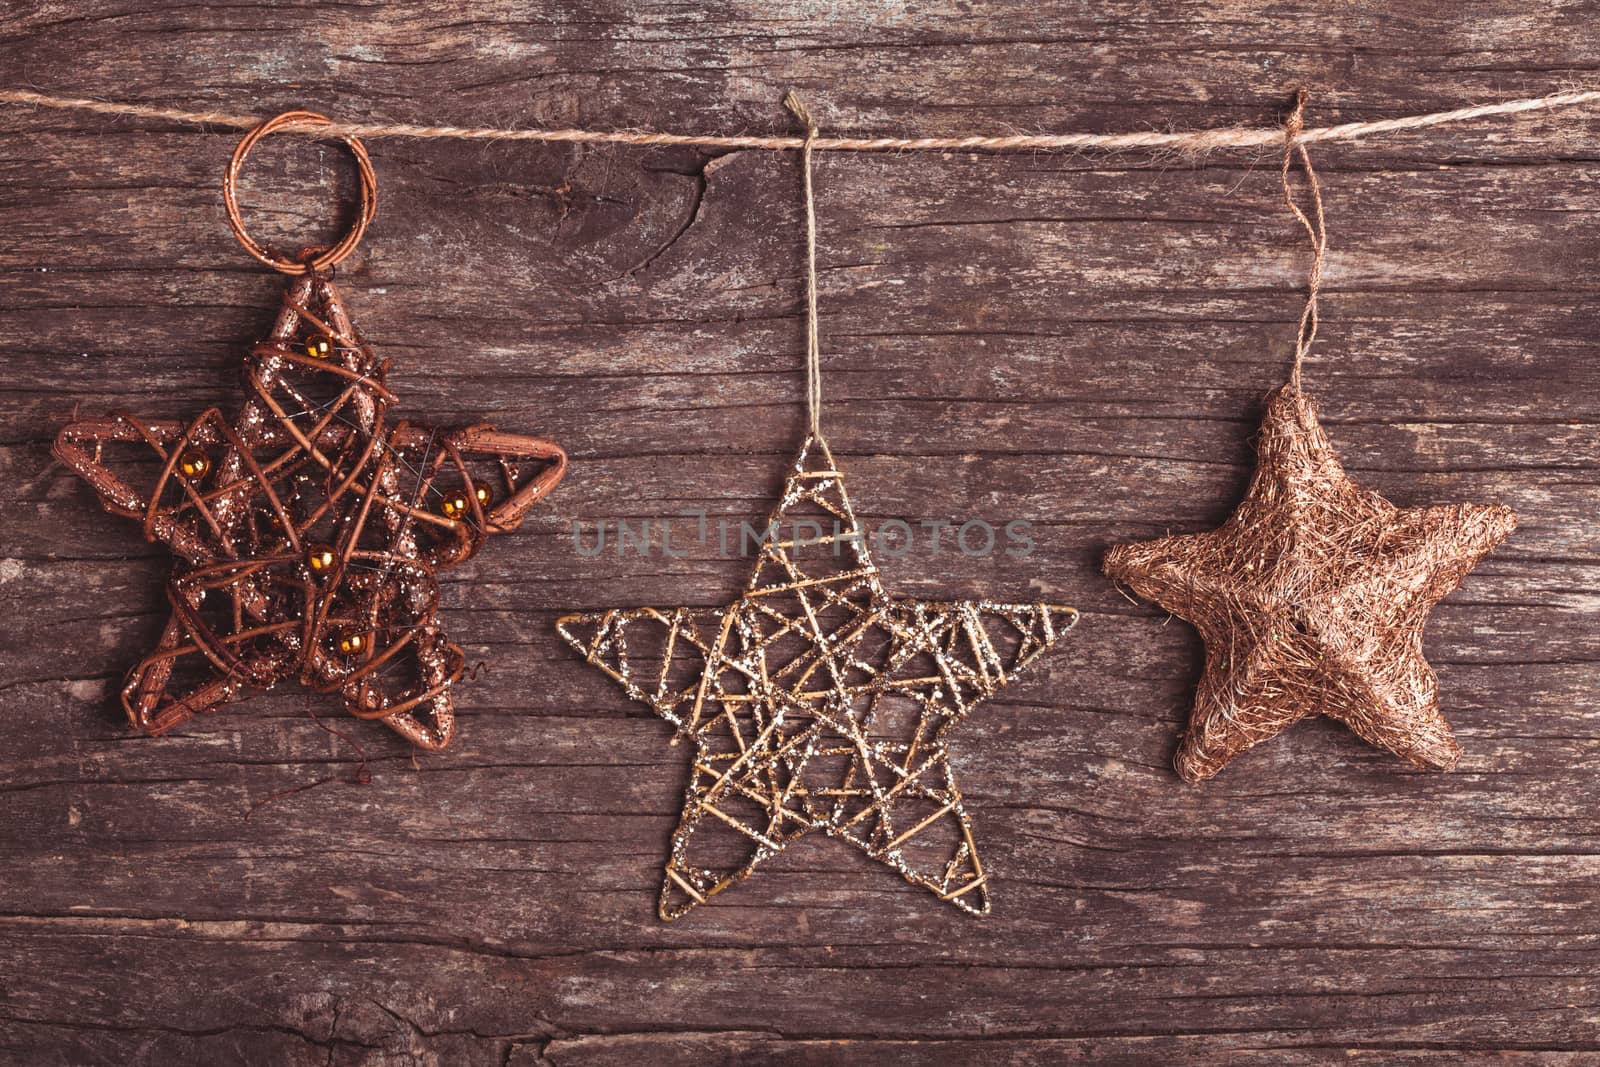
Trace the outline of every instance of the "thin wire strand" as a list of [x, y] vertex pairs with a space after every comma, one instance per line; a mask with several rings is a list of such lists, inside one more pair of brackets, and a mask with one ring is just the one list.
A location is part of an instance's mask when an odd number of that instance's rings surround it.
[[812, 154], [818, 131], [815, 121], [799, 96], [791, 90], [785, 97], [785, 105], [806, 127], [807, 133], [802, 150], [802, 163], [807, 246], [807, 396], [810, 435], [820, 436], [820, 413], [822, 404], [816, 260], [817, 231], [812, 168]]
[[[1285, 201], [1310, 238], [1313, 256], [1308, 278], [1307, 300], [1299, 321], [1294, 360], [1289, 382], [1293, 392], [1300, 392], [1303, 363], [1315, 339], [1319, 323], [1318, 302], [1327, 246], [1327, 235], [1323, 202], [1319, 182], [1304, 143], [1303, 133], [1304, 115], [1308, 94], [1304, 89], [1297, 91], [1295, 108], [1286, 120], [1283, 133], [1284, 149], [1281, 177]], [[1290, 179], [1292, 164], [1297, 154], [1306, 177], [1312, 199], [1315, 224], [1296, 201]]]
[[[724, 136], [636, 131], [471, 127], [441, 125], [336, 123], [321, 127], [289, 125], [282, 129], [340, 137], [526, 141], [576, 143], [613, 143], [646, 146], [687, 146], [717, 149], [803, 150], [828, 151], [977, 151], [1010, 152], [1046, 149], [1159, 149], [1192, 152], [1270, 146], [1282, 140], [1281, 128], [1230, 127], [1184, 132], [1077, 133], [940, 137], [821, 138], [785, 136]], [[1303, 130], [1298, 139], [1302, 142], [1351, 141], [1387, 133], [1600, 102], [1600, 90], [1576, 90], [1446, 111]], [[251, 129], [260, 123], [259, 117], [212, 111], [194, 111], [14, 90], [0, 90], [0, 103], [170, 121], [183, 124]]]

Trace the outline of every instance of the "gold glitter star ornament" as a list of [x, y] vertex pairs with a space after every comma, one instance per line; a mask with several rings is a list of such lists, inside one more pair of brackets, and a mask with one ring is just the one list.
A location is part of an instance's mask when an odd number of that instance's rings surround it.
[[1179, 775], [1191, 782], [1209, 778], [1244, 750], [1275, 736], [1294, 723], [1321, 713], [1342, 722], [1365, 740], [1423, 767], [1449, 769], [1458, 762], [1461, 752], [1438, 705], [1436, 675], [1423, 656], [1423, 627], [1433, 606], [1458, 587], [1478, 561], [1510, 535], [1517, 521], [1510, 507], [1465, 504], [1403, 510], [1346, 476], [1308, 398], [1292, 385], [1270, 394], [1258, 444], [1259, 464], [1245, 499], [1218, 530], [1114, 547], [1105, 558], [1105, 573], [1199, 629], [1207, 656], [1188, 730], [1174, 762]]
[[884, 589], [826, 443], [815, 433], [806, 439], [768, 526], [753, 575], [743, 595], [727, 607], [618, 610], [564, 617], [558, 631], [588, 660], [671, 723], [694, 747], [692, 768], [660, 895], [659, 914], [674, 920], [749, 874], [792, 842], [815, 830], [845, 841], [958, 907], [979, 915], [990, 911], [987, 878], [949, 758], [948, 737], [958, 722], [1076, 624], [1076, 610], [1051, 605], [890, 599]]

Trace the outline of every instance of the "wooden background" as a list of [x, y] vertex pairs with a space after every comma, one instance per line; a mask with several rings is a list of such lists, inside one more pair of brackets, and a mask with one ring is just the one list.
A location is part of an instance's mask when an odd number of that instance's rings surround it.
[[[710, 548], [681, 559], [575, 552], [572, 525], [706, 511], [734, 522], [763, 515], [802, 431], [802, 250], [793, 155], [405, 141], [372, 142], [382, 210], [340, 281], [410, 411], [551, 435], [572, 453], [571, 475], [519, 534], [500, 539], [447, 583], [448, 625], [486, 672], [462, 690], [459, 744], [419, 760], [378, 725], [347, 723], [372, 762], [370, 787], [331, 782], [249, 811], [271, 794], [354, 772], [356, 751], [316, 726], [289, 687], [158, 740], [129, 736], [114, 691], [162, 621], [164, 560], [48, 456], [48, 439], [76, 406], [175, 417], [234, 400], [237, 359], [270, 322], [280, 280], [246, 258], [225, 230], [218, 179], [236, 133], [14, 108], [0, 113], [0, 649], [0, 1054], [11, 1063], [591, 1064], [781, 1062], [1411, 1063], [1594, 1063], [1600, 1055], [1600, 716], [1596, 646], [1600, 119], [1575, 110], [1318, 148], [1332, 239], [1324, 329], [1306, 376], [1351, 471], [1401, 505], [1468, 500], [1514, 504], [1523, 526], [1435, 615], [1426, 642], [1467, 757], [1455, 774], [1419, 773], [1324, 722], [1303, 725], [1195, 788], [1169, 770], [1200, 660], [1193, 631], [1123, 597], [1097, 573], [1108, 543], [1216, 524], [1244, 489], [1261, 395], [1286, 373], [1307, 252], [1277, 198], [1274, 156], [825, 155], [818, 168], [827, 425], [864, 518], [1031, 520], [1038, 546], [1028, 561], [919, 552], [881, 562], [899, 594], [1066, 599], [1086, 617], [1051, 657], [964, 726], [957, 764], [993, 874], [996, 914], [972, 920], [833, 841], [808, 840], [680, 924], [658, 922], [654, 898], [687, 767], [667, 728], [557, 642], [552, 620], [564, 610], [726, 602], [749, 567]], [[1600, 61], [1595, 3], [973, 2], [194, 4], [5, 3], [0, 82], [52, 92], [266, 114], [303, 105], [351, 119], [741, 132], [786, 130], [782, 91], [798, 87], [830, 130], [855, 133], [1181, 128], [1277, 122], [1296, 84], [1314, 89], [1312, 124], [1395, 116], [1590, 84]], [[247, 209], [261, 234], [286, 241], [331, 234], [354, 171], [337, 147], [276, 137], [249, 171]]]

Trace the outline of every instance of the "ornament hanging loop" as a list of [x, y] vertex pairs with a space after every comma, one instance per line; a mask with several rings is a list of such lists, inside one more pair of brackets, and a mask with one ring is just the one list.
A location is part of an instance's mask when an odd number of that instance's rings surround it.
[[[1304, 131], [1304, 113], [1309, 93], [1301, 88], [1297, 91], [1295, 108], [1286, 120], [1281, 179], [1285, 202], [1310, 238], [1314, 256], [1308, 277], [1307, 300], [1299, 322], [1294, 360], [1288, 386], [1295, 392], [1300, 392], [1302, 368], [1316, 335], [1319, 322], [1318, 302], [1327, 246], [1327, 237], [1320, 185], [1301, 136]], [[1307, 214], [1296, 201], [1290, 178], [1291, 167], [1297, 156], [1305, 174], [1312, 201], [1311, 216]]]
[[791, 90], [785, 95], [784, 104], [807, 129], [802, 149], [802, 164], [807, 246], [807, 398], [810, 436], [820, 437], [820, 413], [822, 404], [816, 268], [816, 218], [812, 174], [812, 160], [814, 143], [818, 135], [818, 128], [807, 107], [795, 91]]
[[264, 122], [247, 132], [234, 152], [224, 173], [223, 190], [228, 224], [234, 235], [249, 254], [259, 261], [285, 274], [296, 275], [327, 270], [345, 259], [358, 245], [376, 212], [377, 190], [375, 173], [364, 145], [354, 136], [341, 135], [340, 139], [348, 146], [357, 163], [360, 181], [360, 202], [355, 225], [333, 246], [310, 248], [297, 257], [285, 256], [256, 241], [246, 232], [237, 201], [236, 189], [238, 176], [250, 152], [261, 139], [274, 132], [289, 128], [299, 131], [311, 131], [334, 124], [325, 116], [307, 111], [289, 111]]

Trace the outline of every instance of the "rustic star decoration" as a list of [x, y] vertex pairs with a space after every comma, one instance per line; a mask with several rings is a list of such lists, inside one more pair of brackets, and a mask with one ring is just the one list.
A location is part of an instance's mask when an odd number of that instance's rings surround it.
[[1423, 656], [1422, 633], [1430, 609], [1458, 586], [1481, 558], [1512, 534], [1517, 518], [1509, 507], [1466, 504], [1402, 510], [1347, 477], [1307, 397], [1291, 385], [1270, 394], [1258, 445], [1259, 463], [1245, 500], [1218, 530], [1117, 546], [1105, 558], [1105, 573], [1199, 629], [1207, 656], [1187, 734], [1174, 761], [1179, 775], [1192, 782], [1211, 777], [1243, 750], [1277, 735], [1295, 722], [1319, 714], [1332, 716], [1366, 740], [1419, 766], [1446, 769], [1456, 765], [1461, 752], [1438, 705], [1436, 675]]
[[141, 521], [146, 538], [166, 544], [176, 560], [167, 590], [172, 612], [154, 650], [135, 666], [122, 693], [133, 726], [155, 734], [287, 678], [296, 678], [318, 692], [337, 693], [352, 716], [381, 721], [418, 746], [435, 750], [449, 743], [455, 726], [451, 689], [463, 673], [464, 657], [438, 620], [439, 588], [436, 572], [468, 560], [490, 535], [516, 529], [533, 503], [553, 489], [564, 473], [567, 457], [550, 441], [500, 432], [486, 423], [449, 431], [388, 417], [395, 397], [385, 382], [389, 365], [362, 340], [328, 274], [313, 269], [291, 280], [274, 327], [243, 364], [246, 399], [232, 420], [213, 407], [191, 422], [141, 420], [125, 413], [75, 422], [60, 431], [54, 454], [95, 489], [107, 511]]
[[951, 768], [947, 737], [953, 726], [1077, 623], [1076, 610], [1050, 605], [891, 599], [885, 591], [829, 450], [820, 435], [806, 439], [765, 532], [753, 575], [742, 597], [723, 609], [642, 609], [571, 615], [559, 620], [558, 630], [581, 654], [668, 721], [696, 749], [682, 813], [665, 869], [658, 914], [672, 921], [731, 885], [798, 838], [815, 830], [848, 842], [954, 905], [975, 914], [987, 914], [991, 903], [970, 820]]

